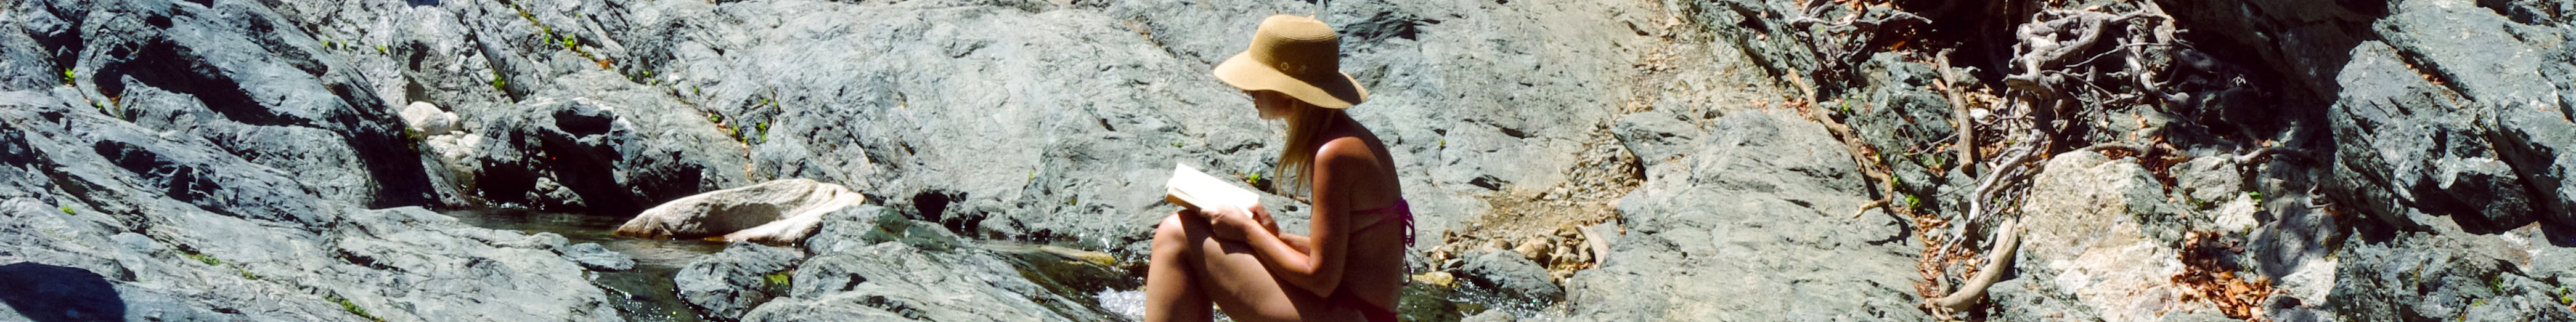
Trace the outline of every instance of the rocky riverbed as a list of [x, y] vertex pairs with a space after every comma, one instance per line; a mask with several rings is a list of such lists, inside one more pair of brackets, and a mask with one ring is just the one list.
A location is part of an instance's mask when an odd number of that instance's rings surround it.
[[[1711, 1], [611, 0], [0, 0], [0, 152], [0, 321], [177, 320], [776, 320], [1125, 321], [1153, 222], [1177, 208], [1162, 201], [1160, 184], [1175, 161], [1260, 186], [1278, 151], [1276, 127], [1250, 117], [1250, 101], [1207, 74], [1268, 14], [1313, 14], [1342, 31], [1343, 67], [1374, 95], [1351, 113], [1388, 142], [1419, 220], [1404, 311], [1413, 320], [1462, 320], [2537, 321], [2576, 320], [2576, 114], [2576, 4], [2543, 0], [1961, 1], [1715, 0]], [[796, 178], [846, 186], [867, 204], [830, 212], [803, 241], [773, 246], [614, 237], [592, 227], [697, 193]], [[1304, 209], [1292, 198], [1264, 195], [1290, 229], [1304, 229]]]

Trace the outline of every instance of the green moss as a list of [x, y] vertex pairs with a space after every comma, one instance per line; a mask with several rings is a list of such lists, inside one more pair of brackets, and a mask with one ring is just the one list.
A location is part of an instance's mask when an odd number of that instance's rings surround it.
[[247, 271], [246, 269], [236, 266], [235, 267], [236, 271], [244, 278], [248, 280], [258, 280], [262, 279], [259, 276]]
[[326, 300], [332, 301], [337, 304], [345, 311], [369, 320], [381, 322], [383, 319], [372, 315], [366, 310], [345, 299], [334, 296], [326, 296]]

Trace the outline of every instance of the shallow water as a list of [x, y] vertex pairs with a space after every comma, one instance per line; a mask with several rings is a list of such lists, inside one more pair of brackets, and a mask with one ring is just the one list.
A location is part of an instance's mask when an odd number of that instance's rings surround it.
[[700, 240], [655, 240], [631, 238], [613, 235], [613, 229], [628, 218], [506, 209], [476, 209], [444, 212], [464, 223], [485, 228], [522, 231], [526, 233], [549, 232], [564, 236], [572, 243], [597, 243], [607, 249], [628, 255], [638, 262], [634, 269], [620, 272], [592, 272], [591, 280], [610, 289], [620, 313], [629, 321], [664, 322], [692, 322], [701, 320], [677, 296], [672, 278], [676, 271], [698, 256], [721, 251], [726, 244]]

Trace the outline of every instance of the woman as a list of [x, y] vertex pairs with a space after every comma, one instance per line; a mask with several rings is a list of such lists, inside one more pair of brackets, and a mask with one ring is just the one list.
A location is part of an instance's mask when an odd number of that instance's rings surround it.
[[1338, 38], [1330, 27], [1309, 17], [1280, 15], [1267, 18], [1257, 30], [1249, 49], [1214, 68], [1217, 78], [1250, 94], [1260, 118], [1284, 120], [1288, 126], [1286, 141], [1274, 178], [1287, 185], [1286, 193], [1305, 192], [1311, 201], [1312, 216], [1309, 235], [1281, 233], [1263, 208], [1183, 210], [1164, 218], [1156, 231], [1146, 285], [1147, 321], [1209, 321], [1212, 303], [1237, 321], [1393, 321], [1398, 292], [1405, 283], [1404, 253], [1411, 242], [1411, 215], [1401, 197], [1394, 165], [1383, 142], [1341, 110], [1365, 100], [1366, 92], [1338, 68]]

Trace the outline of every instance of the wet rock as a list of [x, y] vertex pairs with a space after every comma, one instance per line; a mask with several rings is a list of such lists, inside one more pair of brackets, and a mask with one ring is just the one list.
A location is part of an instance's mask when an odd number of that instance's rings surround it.
[[1849, 217], [1866, 199], [1860, 177], [1842, 148], [1820, 125], [1783, 111], [1742, 111], [1721, 116], [1683, 158], [1646, 171], [1655, 175], [1618, 203], [1625, 233], [1609, 243], [1608, 259], [1598, 268], [1578, 272], [1566, 283], [1570, 318], [1606, 320], [1788, 320], [1807, 318], [1925, 320], [1912, 286], [1917, 279], [1914, 256], [1919, 251], [1905, 225], [1895, 218], [1883, 216]]
[[771, 181], [745, 187], [721, 190], [682, 198], [646, 210], [616, 229], [617, 235], [644, 238], [696, 238], [721, 235], [726, 240], [782, 244], [798, 242], [812, 232], [826, 214], [863, 202], [866, 198], [841, 186], [802, 178]]
[[723, 251], [694, 260], [674, 275], [673, 279], [682, 300], [687, 302], [702, 317], [712, 320], [727, 321], [738, 319], [753, 308], [774, 298], [786, 295], [791, 270], [805, 257], [798, 249], [773, 247], [750, 243], [733, 243]]
[[635, 262], [630, 256], [608, 250], [595, 243], [583, 243], [566, 246], [561, 252], [564, 257], [592, 270], [607, 271], [621, 271], [634, 268]]

